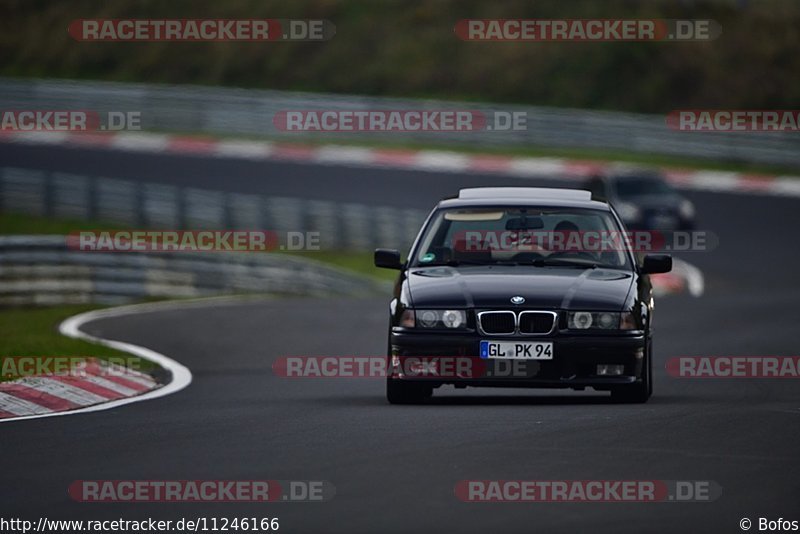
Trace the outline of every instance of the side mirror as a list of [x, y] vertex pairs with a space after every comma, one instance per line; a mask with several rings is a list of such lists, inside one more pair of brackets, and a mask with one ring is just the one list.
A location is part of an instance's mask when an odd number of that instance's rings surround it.
[[374, 253], [374, 263], [376, 267], [400, 270], [402, 267], [400, 252], [392, 249], [376, 249]]
[[669, 255], [660, 255], [651, 254], [645, 256], [643, 260], [641, 271], [644, 274], [653, 274], [670, 272], [672, 269], [672, 257]]

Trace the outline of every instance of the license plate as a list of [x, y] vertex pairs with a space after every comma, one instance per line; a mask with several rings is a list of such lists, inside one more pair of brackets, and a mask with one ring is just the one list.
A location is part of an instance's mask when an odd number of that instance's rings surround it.
[[492, 341], [484, 340], [480, 342], [480, 357], [484, 359], [500, 359], [549, 360], [553, 359], [553, 346], [552, 342], [525, 342], [503, 341]]

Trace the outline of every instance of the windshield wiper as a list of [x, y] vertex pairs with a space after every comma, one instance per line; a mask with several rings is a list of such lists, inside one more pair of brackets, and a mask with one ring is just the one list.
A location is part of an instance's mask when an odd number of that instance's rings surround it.
[[574, 267], [589, 268], [593, 269], [598, 267], [598, 263], [592, 260], [577, 258], [538, 258], [531, 263], [535, 266], [561, 266]]
[[428, 263], [417, 265], [417, 267], [449, 266], [454, 267], [461, 265], [493, 265], [496, 263], [491, 261], [463, 260], [449, 260], [445, 262]]
[[463, 265], [500, 266], [520, 266], [531, 265], [539, 267], [546, 266], [558, 266], [588, 268], [596, 268], [600, 266], [596, 261], [578, 258], [555, 258], [551, 259], [541, 258], [530, 262], [526, 262], [495, 260], [486, 261], [468, 260], [451, 260], [444, 262], [429, 263], [417, 265], [418, 268], [446, 266], [455, 267]]

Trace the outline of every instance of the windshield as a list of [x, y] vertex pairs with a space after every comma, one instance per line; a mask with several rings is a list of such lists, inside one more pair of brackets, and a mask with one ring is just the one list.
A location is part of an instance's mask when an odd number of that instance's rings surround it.
[[608, 212], [593, 209], [517, 207], [499, 207], [495, 208], [466, 208], [440, 210], [428, 226], [412, 261], [411, 266], [454, 265], [484, 265], [499, 264], [545, 266], [572, 266], [580, 268], [600, 267], [629, 268], [629, 257], [624, 241], [625, 235]]
[[671, 186], [659, 178], [655, 177], [638, 177], [636, 178], [626, 178], [616, 181], [616, 190], [618, 195], [623, 198], [647, 195], [660, 195], [673, 193], [674, 191]]

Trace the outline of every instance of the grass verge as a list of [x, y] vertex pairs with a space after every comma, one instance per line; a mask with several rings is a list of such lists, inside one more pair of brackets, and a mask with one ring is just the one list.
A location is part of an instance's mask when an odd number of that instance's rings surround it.
[[78, 231], [88, 231], [101, 229], [106, 230], [122, 230], [122, 225], [107, 224], [78, 219], [54, 219], [21, 213], [5, 212], [0, 212], [0, 235], [44, 235], [48, 234], [63, 235]]
[[294, 255], [321, 262], [365, 276], [373, 278], [377, 280], [393, 282], [397, 277], [398, 271], [380, 268], [375, 267], [373, 261], [373, 253], [369, 251], [300, 251], [296, 252], [276, 252], [278, 253]]
[[[122, 358], [136, 369], [147, 372], [157, 367], [153, 363], [120, 351], [61, 335], [58, 331], [59, 322], [73, 315], [102, 307], [87, 304], [46, 307], [22, 307], [0, 308], [0, 370], [5, 357], [32, 356], [38, 357], [59, 356], [91, 356], [106, 360], [110, 358]], [[100, 223], [75, 219], [52, 219], [24, 214], [0, 212], [0, 235], [40, 235], [47, 234], [64, 235], [71, 232], [93, 230], [100, 228], [104, 230], [122, 229], [119, 225]], [[277, 252], [312, 259], [342, 269], [379, 280], [394, 280], [397, 272], [374, 267], [371, 252], [335, 251]], [[4, 376], [0, 372], [0, 382], [16, 378]]]
[[[24, 214], [0, 212], [0, 235], [26, 234], [31, 235], [41, 235], [48, 234], [65, 235], [71, 232], [95, 230], [99, 229], [108, 230], [122, 230], [121, 225], [91, 222], [83, 220], [65, 219], [52, 219]], [[289, 254], [295, 256], [308, 258], [359, 274], [382, 280], [394, 281], [398, 272], [390, 270], [375, 268], [373, 262], [371, 251], [274, 251], [275, 254]]]
[[[157, 367], [154, 363], [123, 352], [82, 340], [67, 337], [58, 333], [58, 325], [65, 319], [71, 316], [98, 308], [98, 306], [89, 304], [45, 307], [0, 308], [0, 360], [10, 357], [28, 356], [39, 357], [94, 357], [104, 360], [111, 358], [124, 360], [132, 368], [146, 372]], [[0, 382], [17, 378], [0, 373]]]

